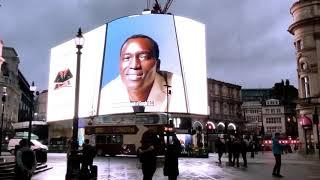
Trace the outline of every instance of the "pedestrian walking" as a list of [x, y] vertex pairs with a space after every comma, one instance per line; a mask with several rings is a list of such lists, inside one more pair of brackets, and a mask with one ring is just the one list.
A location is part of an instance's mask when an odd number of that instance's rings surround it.
[[191, 143], [188, 143], [186, 146], [187, 156], [190, 157], [191, 156], [192, 146], [191, 148]]
[[215, 143], [216, 152], [218, 153], [218, 159], [220, 165], [221, 163], [221, 158], [223, 154], [224, 150], [224, 144], [221, 140], [220, 137], [218, 137]]
[[255, 144], [254, 140], [252, 138], [249, 143], [249, 147], [251, 154], [251, 158], [254, 158]]
[[19, 148], [16, 153], [15, 162], [15, 180], [31, 180], [32, 175], [36, 168], [37, 163], [36, 158], [36, 156], [34, 152], [28, 145], [28, 140], [26, 139], [21, 139], [19, 143]]
[[81, 146], [83, 147], [82, 154], [82, 158], [81, 173], [82, 171], [83, 175], [88, 176], [90, 175], [93, 168], [93, 160], [96, 155], [96, 151], [94, 147], [90, 145], [90, 143], [89, 139], [85, 139], [84, 144]]
[[239, 167], [239, 158], [241, 150], [241, 144], [239, 138], [238, 138], [234, 141], [233, 145], [232, 149], [233, 148], [233, 165], [234, 167], [236, 163], [237, 167]]
[[274, 166], [272, 175], [278, 177], [283, 177], [280, 173], [281, 164], [281, 160], [282, 146], [279, 142], [279, 139], [280, 133], [275, 133], [274, 137], [272, 139], [272, 151], [274, 155], [275, 159], [275, 166]]
[[240, 138], [241, 152], [242, 157], [243, 161], [243, 166], [246, 167], [247, 167], [247, 156], [246, 158], [247, 150], [247, 144], [243, 138]]
[[228, 164], [229, 166], [233, 166], [232, 155], [233, 157], [233, 140], [229, 137], [227, 140], [226, 144], [226, 148], [228, 153]]
[[151, 130], [147, 130], [142, 136], [141, 141], [141, 147], [137, 148], [139, 149], [137, 150], [139, 159], [142, 165], [143, 179], [144, 180], [152, 180], [152, 178], [156, 170], [157, 150], [159, 147], [161, 143], [160, 139], [157, 136], [155, 132]]
[[179, 175], [179, 170], [178, 166], [179, 166], [178, 158], [181, 152], [181, 145], [178, 138], [177, 138], [175, 134], [172, 137], [172, 143], [167, 144], [166, 147], [165, 157], [164, 166], [163, 170], [164, 176], [168, 176], [168, 180], [177, 180], [177, 176]]

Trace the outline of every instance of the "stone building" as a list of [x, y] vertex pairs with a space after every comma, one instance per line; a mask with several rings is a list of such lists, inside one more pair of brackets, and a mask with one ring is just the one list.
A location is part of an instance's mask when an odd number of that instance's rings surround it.
[[268, 99], [262, 107], [262, 120], [265, 134], [270, 137], [275, 133], [277, 132], [283, 135], [287, 134], [286, 133], [286, 127], [285, 120], [286, 120], [284, 107], [280, 102], [278, 99]]
[[320, 101], [320, 73], [319, 75], [320, 61], [320, 0], [299, 0], [292, 5], [290, 12], [293, 18], [293, 22], [289, 27], [288, 31], [293, 35], [296, 57], [298, 81], [299, 98], [296, 110], [299, 118], [298, 121], [299, 137], [303, 147], [307, 153], [315, 150], [315, 142], [319, 142], [319, 134], [317, 134], [316, 126], [313, 122], [313, 115], [317, 113], [316, 117], [320, 112], [315, 111], [315, 107], [318, 106], [318, 110], [320, 109], [319, 105]]
[[289, 80], [283, 81], [283, 80], [279, 83], [275, 83], [272, 88], [254, 89], [241, 89], [241, 97], [243, 102], [242, 107], [243, 112], [245, 120], [245, 129], [248, 134], [264, 135], [269, 138], [276, 132], [279, 132], [285, 137], [297, 138], [297, 126], [296, 115], [295, 111], [296, 105], [295, 101], [297, 100], [298, 92], [296, 88], [290, 84]]
[[20, 61], [16, 52], [14, 48], [8, 47], [4, 47], [1, 41], [0, 54], [1, 63], [0, 84], [0, 89], [1, 97], [5, 96], [4, 95], [3, 90], [6, 89], [5, 102], [1, 101], [2, 105], [1, 112], [3, 115], [3, 128], [4, 137], [6, 133], [13, 129], [13, 124], [18, 122], [18, 118], [19, 106], [21, 95], [21, 91], [19, 87], [18, 66]]
[[224, 132], [225, 129], [233, 130], [237, 130], [237, 128], [242, 128], [243, 122], [241, 110], [241, 103], [240, 94], [241, 86], [236, 85], [216, 80], [208, 78], [208, 102], [210, 110], [209, 121], [213, 124], [216, 131], [220, 132]]
[[37, 94], [35, 98], [35, 115], [34, 119], [37, 121], [42, 121], [46, 122], [47, 110], [48, 91], [49, 90], [43, 90], [43, 91]]
[[245, 121], [245, 131], [250, 134], [260, 134], [260, 132], [262, 125], [262, 102], [258, 101], [247, 101], [242, 103], [242, 108]]
[[245, 127], [244, 131], [249, 134], [254, 134], [258, 135], [261, 133], [262, 121], [262, 107], [266, 100], [271, 98], [272, 90], [271, 88], [259, 88], [255, 89], [242, 89], [241, 92], [241, 99], [243, 103], [241, 107], [242, 109], [245, 122]]
[[[6, 88], [5, 98], [5, 102], [2, 102], [1, 115], [3, 114], [3, 119], [0, 120], [3, 121], [3, 136], [1, 136], [5, 139], [13, 137], [15, 132], [22, 131], [28, 131], [28, 124], [29, 120], [32, 120], [33, 110], [33, 99], [34, 97], [33, 92], [30, 91], [30, 86], [27, 80], [19, 70], [18, 65], [19, 67], [20, 60], [17, 53], [14, 48], [2, 46], [4, 42], [0, 41], [0, 62], [1, 66], [0, 79], [0, 89], [1, 97], [5, 96], [3, 92]], [[22, 129], [22, 123], [25, 126]]]

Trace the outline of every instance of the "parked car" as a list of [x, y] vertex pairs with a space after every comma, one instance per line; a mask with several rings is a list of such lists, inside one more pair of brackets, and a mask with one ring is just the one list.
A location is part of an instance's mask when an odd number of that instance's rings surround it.
[[[47, 160], [47, 155], [48, 147], [37, 140], [31, 139], [31, 149], [35, 152], [36, 156], [37, 162], [41, 163], [45, 163]], [[18, 146], [21, 139], [19, 139], [13, 138], [15, 139], [10, 139], [8, 145], [8, 150], [13, 156], [15, 153], [17, 145]]]

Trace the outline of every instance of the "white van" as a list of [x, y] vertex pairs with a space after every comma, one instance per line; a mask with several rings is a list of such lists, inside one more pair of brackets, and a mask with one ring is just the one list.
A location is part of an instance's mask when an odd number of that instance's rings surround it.
[[[43, 150], [47, 151], [48, 149], [49, 148], [45, 145], [44, 145], [40, 142], [36, 140], [32, 139], [31, 140], [31, 149], [35, 151], [36, 150]], [[10, 139], [8, 145], [8, 151], [13, 155], [15, 150], [15, 146], [18, 145], [19, 145], [20, 140], [21, 140], [23, 139], [19, 139], [13, 138], [15, 139]]]

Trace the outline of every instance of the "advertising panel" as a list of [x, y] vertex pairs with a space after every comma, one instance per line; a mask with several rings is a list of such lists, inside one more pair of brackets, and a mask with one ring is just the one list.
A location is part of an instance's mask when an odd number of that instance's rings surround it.
[[[208, 115], [206, 58], [205, 39], [205, 25], [184, 17], [160, 14], [144, 15], [130, 16], [117, 19], [84, 34], [85, 42], [81, 52], [79, 110], [78, 117], [88, 117], [96, 115], [102, 115], [137, 112], [159, 112], [186, 113]], [[77, 50], [73, 39], [51, 49], [47, 119], [49, 121], [72, 119], [74, 115], [75, 77], [76, 71]]]
[[[77, 55], [76, 54], [77, 50], [73, 39], [51, 49], [51, 56], [49, 80], [48, 95], [47, 120], [48, 122], [53, 121], [69, 119], [73, 119], [74, 110], [74, 106], [76, 66]], [[84, 46], [81, 50], [80, 76], [79, 105], [79, 117], [86, 117], [97, 114], [96, 113], [100, 82], [102, 60], [103, 58], [104, 44], [104, 40], [106, 29], [106, 25], [103, 25], [83, 35], [85, 40]]]
[[118, 19], [109, 23], [107, 29], [104, 62], [102, 71], [99, 110], [99, 115], [109, 114], [135, 112], [171, 112], [186, 113], [207, 114], [207, 99], [205, 45], [205, 29], [204, 25], [186, 18], [178, 17], [172, 15], [154, 14], [149, 15], [131, 16]]

